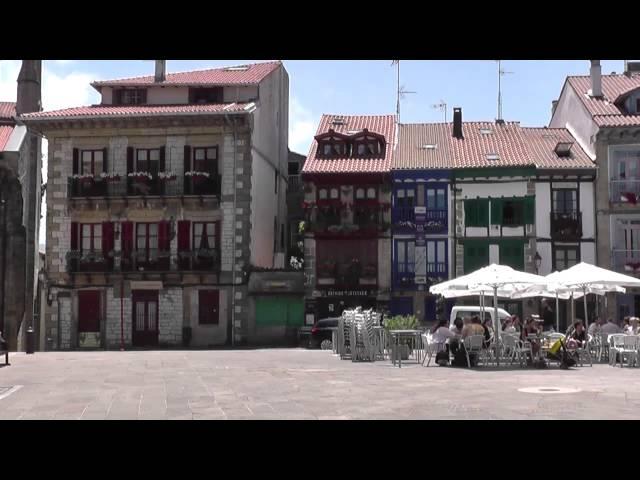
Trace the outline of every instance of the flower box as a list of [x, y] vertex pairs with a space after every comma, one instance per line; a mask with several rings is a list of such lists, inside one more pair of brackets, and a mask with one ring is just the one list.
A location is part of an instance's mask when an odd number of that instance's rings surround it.
[[136, 181], [141, 182], [147, 182], [152, 180], [153, 178], [152, 174], [148, 172], [132, 172], [128, 174], [128, 177], [131, 178]]
[[200, 182], [210, 177], [210, 175], [208, 172], [192, 171], [187, 171], [185, 174], [186, 177], [192, 178], [195, 182]]
[[172, 181], [176, 180], [177, 176], [174, 172], [159, 172], [158, 174], [158, 178], [162, 181], [166, 182], [167, 181]]
[[120, 182], [121, 178], [119, 174], [111, 173], [104, 173], [104, 172], [100, 174], [100, 179], [111, 183]]

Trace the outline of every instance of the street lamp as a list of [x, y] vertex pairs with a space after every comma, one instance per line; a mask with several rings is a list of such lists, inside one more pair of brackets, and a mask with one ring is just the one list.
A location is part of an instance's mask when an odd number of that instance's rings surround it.
[[537, 251], [534, 258], [534, 259], [536, 271], [536, 274], [539, 274], [539, 270], [542, 262], [542, 259], [539, 253]]

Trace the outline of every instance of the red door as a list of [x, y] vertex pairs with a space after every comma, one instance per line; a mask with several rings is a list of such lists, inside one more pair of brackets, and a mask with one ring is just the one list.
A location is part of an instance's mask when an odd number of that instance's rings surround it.
[[78, 332], [100, 332], [100, 321], [101, 317], [100, 312], [100, 290], [84, 290], [78, 292]]
[[158, 291], [148, 290], [134, 290], [132, 293], [132, 306], [133, 310], [132, 314], [133, 334], [132, 338], [133, 346], [144, 347], [153, 346], [157, 346], [158, 342]]

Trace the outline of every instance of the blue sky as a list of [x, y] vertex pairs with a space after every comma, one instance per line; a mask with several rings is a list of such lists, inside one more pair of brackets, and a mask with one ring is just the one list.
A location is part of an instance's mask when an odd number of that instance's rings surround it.
[[[324, 113], [363, 114], [396, 113], [396, 68], [391, 66], [391, 61], [352, 61], [284, 60], [290, 79], [290, 149], [306, 155], [320, 117]], [[444, 113], [431, 107], [442, 100], [447, 103], [447, 120], [451, 121], [453, 107], [463, 107], [463, 120], [494, 120], [497, 113], [497, 62], [492, 60], [480, 61], [401, 61], [401, 84], [406, 90], [418, 93], [406, 95], [401, 104], [401, 122], [443, 122]], [[510, 121], [519, 121], [526, 126], [545, 126], [550, 118], [551, 102], [559, 96], [566, 75], [585, 75], [589, 73], [589, 61], [525, 61], [509, 60], [501, 62], [503, 69], [512, 72], [503, 76], [503, 119]], [[153, 74], [154, 64], [151, 60], [103, 61], [46, 60], [44, 64], [43, 83], [43, 105], [46, 110], [97, 103], [100, 97], [88, 84], [94, 80]], [[16, 80], [21, 61], [0, 61], [0, 100], [15, 101]], [[204, 60], [200, 61], [168, 60], [166, 69], [170, 72], [252, 63], [261, 60]], [[623, 72], [624, 61], [606, 61], [602, 62], [602, 73]]]

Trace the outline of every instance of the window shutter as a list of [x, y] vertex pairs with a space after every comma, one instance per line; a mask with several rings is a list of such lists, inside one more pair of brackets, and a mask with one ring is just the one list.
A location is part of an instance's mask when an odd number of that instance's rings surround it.
[[107, 254], [113, 250], [114, 246], [114, 233], [113, 222], [102, 222], [102, 249], [106, 259], [107, 258]]
[[491, 224], [496, 225], [502, 225], [503, 221], [503, 199], [492, 198], [491, 201]]
[[76, 222], [71, 222], [71, 238], [70, 240], [71, 250], [78, 250], [78, 223]]
[[178, 221], [178, 251], [190, 251], [190, 228], [191, 222], [187, 220]]
[[166, 171], [165, 168], [165, 154], [166, 150], [165, 146], [161, 146], [163, 147], [160, 147], [159, 158], [159, 170], [162, 171]]
[[120, 105], [122, 102], [122, 90], [120, 89], [112, 89], [112, 104], [115, 105]]
[[464, 200], [465, 214], [465, 226], [469, 227], [477, 225], [477, 200]]
[[478, 215], [477, 213], [478, 226], [487, 226], [489, 221], [489, 199], [478, 199]]
[[134, 148], [132, 147], [127, 147], [127, 173], [130, 173], [134, 171]]
[[72, 172], [74, 175], [79, 174], [79, 150], [75, 147], [73, 150], [73, 157]]
[[524, 198], [524, 224], [535, 224], [535, 196], [528, 196]]
[[107, 158], [108, 150], [105, 146], [105, 148], [103, 148], [103, 172], [106, 173], [108, 172], [108, 160]]
[[[188, 145], [184, 145], [183, 168], [183, 174], [191, 170], [190, 166], [191, 164], [191, 147]], [[184, 193], [188, 195], [191, 194], [191, 181], [190, 177], [184, 176]]]
[[160, 251], [166, 251], [170, 249], [169, 227], [170, 225], [168, 221], [161, 221], [158, 225], [158, 246]]
[[142, 89], [140, 90], [141, 96], [141, 102], [142, 104], [146, 104], [147, 102], [147, 89]]
[[126, 221], [121, 223], [121, 230], [122, 248], [123, 254], [130, 254], [133, 249], [133, 222]]

